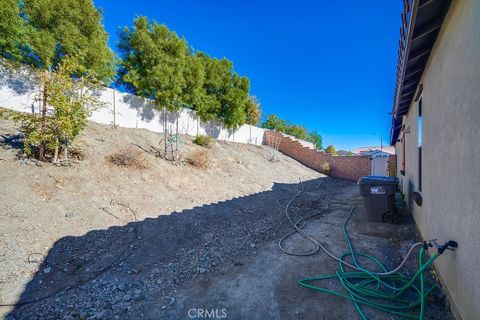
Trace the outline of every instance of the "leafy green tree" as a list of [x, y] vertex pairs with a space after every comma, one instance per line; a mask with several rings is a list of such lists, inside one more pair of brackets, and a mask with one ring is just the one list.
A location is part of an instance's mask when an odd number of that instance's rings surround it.
[[204, 102], [194, 107], [202, 121], [209, 121], [214, 119], [218, 119], [222, 109], [221, 102], [219, 97], [223, 89], [223, 86], [226, 81], [226, 71], [230, 66], [230, 65], [227, 59], [219, 60], [208, 56], [201, 52], [197, 52], [196, 56], [197, 60], [202, 62], [205, 72], [203, 84], [203, 88], [201, 98]]
[[2, 56], [8, 59], [31, 66], [37, 71], [42, 71], [41, 114], [42, 129], [39, 133], [40, 137], [45, 135], [45, 142], [40, 139], [38, 156], [40, 160], [44, 160], [47, 138], [47, 118], [48, 84], [52, 79], [53, 73], [57, 71], [62, 62], [66, 57], [78, 59], [75, 63], [75, 69], [69, 69], [71, 77], [86, 77], [107, 82], [111, 79], [115, 72], [114, 63], [114, 55], [107, 43], [108, 37], [101, 22], [102, 14], [94, 5], [92, 0], [75, 0], [71, 1], [55, 0], [25, 0], [19, 1], [3, 0], [9, 3], [2, 3], [1, 15], [7, 19], [0, 22], [0, 28], [3, 40], [0, 41]]
[[154, 21], [150, 23], [147, 17], [142, 16], [135, 19], [133, 29], [126, 27], [120, 32], [118, 46], [121, 55], [120, 68], [120, 81], [137, 94], [144, 97], [154, 99], [157, 106], [161, 108], [165, 107], [170, 111], [176, 111], [183, 106], [183, 89], [185, 85], [184, 74], [188, 49], [185, 40], [180, 38], [173, 32], [168, 29], [165, 25], [161, 25]]
[[224, 86], [224, 90], [220, 96], [221, 106], [221, 111], [220, 116], [223, 120], [226, 127], [234, 129], [246, 123], [247, 117], [246, 108], [246, 104], [249, 98], [248, 92], [250, 84], [248, 78], [239, 76], [230, 69], [229, 74], [227, 78], [227, 82]]
[[[159, 25], [154, 21], [150, 23], [146, 17], [139, 17], [134, 20], [134, 25], [132, 29], [125, 27], [120, 33], [120, 39], [118, 43], [121, 59], [118, 81], [133, 92], [143, 97], [153, 99], [157, 108], [165, 108], [176, 113], [183, 107], [193, 108], [203, 121], [217, 119], [222, 121], [226, 127], [234, 129], [248, 121], [257, 123], [259, 116], [258, 104], [249, 94], [250, 84], [248, 78], [239, 76], [234, 70], [232, 62], [226, 59], [220, 59], [212, 58], [201, 52], [195, 52], [189, 47], [183, 38], [179, 38], [175, 32], [171, 31], [164, 25]], [[168, 132], [165, 132], [165, 155], [167, 151], [166, 137]], [[178, 141], [178, 120], [177, 122], [177, 139]], [[166, 117], [164, 126], [166, 131]]]
[[207, 104], [206, 96], [204, 88], [206, 70], [203, 61], [194, 54], [188, 54], [186, 57], [186, 64], [184, 72], [185, 84], [183, 91], [183, 99], [185, 104], [189, 107], [195, 110], [201, 109], [205, 105]]
[[250, 96], [246, 103], [245, 108], [246, 113], [247, 115], [246, 122], [247, 124], [256, 126], [259, 125], [261, 116], [260, 105], [258, 98], [254, 96]]
[[309, 136], [306, 129], [302, 126], [289, 123], [274, 114], [269, 114], [264, 121], [261, 126], [264, 128], [277, 131], [282, 132], [288, 135], [290, 135], [303, 140], [307, 140]]
[[0, 7], [0, 47], [1, 53], [4, 58], [17, 60], [20, 59], [20, 54], [21, 48], [25, 45], [23, 37], [24, 37], [24, 22], [20, 16], [20, 8], [18, 4], [18, 0], [2, 0]]
[[298, 125], [288, 124], [284, 132], [285, 133], [287, 134], [295, 137], [302, 140], [306, 140], [308, 137], [308, 135], [306, 129], [302, 126]]
[[64, 156], [64, 161], [68, 161], [68, 150], [69, 146], [86, 126], [89, 114], [94, 110], [103, 106], [103, 104], [94, 92], [100, 88], [100, 83], [92, 76], [85, 76], [77, 78], [72, 78], [72, 73], [79, 72], [88, 74], [84, 67], [78, 62], [82, 60], [75, 56], [66, 56], [62, 61], [56, 70], [45, 84], [45, 86], [49, 93], [47, 103], [51, 108], [47, 118], [47, 128], [52, 141], [49, 141], [49, 147], [55, 151], [52, 159], [53, 163], [57, 163], [60, 147], [62, 148]]
[[[64, 57], [69, 56], [79, 58], [78, 65], [80, 69], [71, 71], [76, 75], [80, 72], [92, 74], [97, 79], [108, 82], [115, 73], [113, 52], [108, 46], [108, 36], [101, 22], [102, 14], [94, 5], [92, 0], [75, 0], [71, 1], [55, 0], [23, 0], [20, 7], [20, 11], [25, 23], [26, 43], [23, 44], [24, 50], [21, 61], [37, 68], [52, 71], [59, 65]], [[83, 53], [77, 56], [79, 52]]]
[[335, 147], [333, 145], [329, 145], [325, 150], [326, 153], [331, 153], [329, 154], [336, 155], [337, 153]]
[[234, 129], [241, 125], [245, 124], [250, 116], [254, 114], [253, 110], [254, 106], [249, 95], [249, 90], [250, 84], [248, 78], [239, 76], [233, 69], [233, 65], [231, 61], [224, 59], [211, 58], [207, 55], [201, 53], [196, 56], [203, 61], [205, 68], [204, 93], [204, 99], [208, 102], [196, 107], [200, 117], [204, 121], [215, 119], [221, 119], [226, 127]]
[[60, 64], [47, 80], [43, 84], [48, 93], [46, 102], [49, 107], [45, 117], [37, 114], [31, 114], [11, 112], [4, 112], [3, 117], [10, 117], [20, 124], [20, 129], [24, 136], [24, 151], [27, 156], [33, 155], [39, 146], [43, 144], [45, 153], [51, 152], [52, 163], [59, 163], [59, 152], [61, 147], [64, 155], [63, 160], [68, 163], [68, 147], [85, 127], [90, 112], [103, 105], [94, 91], [99, 89], [100, 83], [94, 78], [88, 76], [76, 78], [72, 78], [71, 73], [85, 70], [78, 62], [80, 58], [73, 56], [68, 56], [63, 58]]
[[[196, 78], [200, 77], [201, 65], [195, 65], [187, 68], [188, 47], [185, 40], [178, 37], [176, 33], [171, 31], [164, 25], [160, 25], [156, 21], [150, 22], [143, 16], [135, 18], [133, 29], [126, 27], [120, 32], [118, 46], [121, 56], [119, 81], [138, 95], [154, 100], [157, 108], [165, 108], [170, 111], [177, 112], [189, 103], [196, 103], [195, 95], [197, 86], [201, 87], [202, 82]], [[164, 125], [164, 151], [166, 157], [167, 151], [167, 139], [166, 114], [165, 112]], [[177, 131], [175, 136], [176, 152], [175, 156], [178, 160], [178, 119], [177, 122]], [[186, 77], [187, 73], [189, 81], [191, 86], [187, 86]], [[200, 96], [199, 101], [203, 101]]]
[[307, 141], [312, 142], [317, 150], [322, 150], [323, 148], [322, 142], [322, 138], [320, 134], [316, 131], [310, 131], [308, 134]]
[[262, 128], [273, 130], [286, 133], [285, 132], [287, 127], [287, 125], [285, 121], [274, 114], [271, 114], [266, 117], [265, 121], [261, 124]]

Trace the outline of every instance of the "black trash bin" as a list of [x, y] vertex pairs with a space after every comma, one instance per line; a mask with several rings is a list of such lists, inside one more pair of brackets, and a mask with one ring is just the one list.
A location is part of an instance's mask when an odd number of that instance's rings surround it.
[[396, 221], [395, 196], [399, 181], [397, 177], [375, 176], [366, 176], [359, 179], [358, 182], [361, 194], [364, 198], [369, 223], [370, 222], [385, 222], [392, 223]]

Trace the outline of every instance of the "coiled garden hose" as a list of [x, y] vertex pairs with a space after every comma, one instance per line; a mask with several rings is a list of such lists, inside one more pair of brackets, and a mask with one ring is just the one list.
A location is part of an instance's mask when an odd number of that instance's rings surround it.
[[[430, 265], [441, 253], [435, 252], [429, 260], [423, 263], [425, 248], [421, 247], [419, 253], [419, 268], [415, 274], [409, 279], [400, 273], [382, 276], [375, 275], [370, 272], [358, 271], [350, 272], [346, 271], [342, 263], [339, 264], [339, 270], [334, 274], [305, 278], [298, 281], [299, 285], [318, 291], [327, 293], [347, 299], [353, 302], [356, 309], [362, 320], [368, 319], [360, 307], [363, 305], [384, 311], [399, 316], [415, 319], [424, 319], [425, 297], [436, 287], [434, 285], [425, 290], [424, 276], [424, 272]], [[347, 294], [321, 287], [314, 283], [325, 279], [338, 279], [345, 290]], [[374, 263], [385, 272], [386, 270], [385, 266], [372, 256], [360, 253], [349, 254], [343, 254], [341, 258], [358, 256], [366, 258]], [[420, 305], [420, 311], [417, 315], [408, 311], [418, 307]]]
[[[305, 189], [302, 181], [300, 179], [300, 188], [296, 189], [296, 193], [293, 197], [278, 199], [277, 204], [285, 209], [285, 214], [293, 229], [293, 230], [283, 236], [278, 242], [278, 246], [280, 250], [289, 255], [302, 256], [307, 256], [315, 254], [321, 249], [330, 257], [347, 266], [360, 271], [369, 272], [356, 264], [352, 264], [339, 258], [331, 252], [323, 245], [312, 236], [303, 230], [307, 220], [316, 216], [324, 212], [328, 212], [333, 205], [337, 205], [344, 206], [349, 208], [348, 217], [344, 223], [343, 226], [344, 237], [349, 247], [350, 251], [353, 251], [353, 246], [346, 231], [346, 227], [356, 207], [352, 203], [341, 201], [332, 201], [328, 202], [326, 208], [310, 215], [306, 217], [302, 217], [301, 213], [290, 206], [304, 191], [316, 190], [321, 186], [321, 182], [311, 189]], [[294, 234], [297, 233], [308, 240], [314, 245], [314, 249], [306, 252], [298, 252], [286, 249], [283, 245], [284, 241]], [[422, 245], [421, 241], [413, 244], [400, 264], [393, 270], [382, 272], [371, 272], [372, 274], [381, 275], [389, 275], [398, 272], [404, 265], [416, 248]], [[293, 222], [293, 218], [290, 214], [291, 212], [301, 219]], [[285, 200], [290, 199], [284, 207], [280, 202], [281, 200]]]
[[[339, 262], [339, 269], [333, 274], [305, 278], [298, 281], [301, 286], [347, 299], [353, 302], [356, 310], [362, 319], [366, 320], [367, 316], [361, 308], [362, 305], [376, 309], [398, 316], [414, 319], [424, 319], [426, 297], [435, 289], [435, 285], [425, 289], [424, 272], [446, 249], [454, 249], [459, 245], [454, 241], [449, 241], [442, 245], [438, 245], [434, 240], [412, 245], [404, 259], [398, 267], [390, 271], [377, 259], [367, 254], [355, 252], [347, 230], [347, 226], [355, 209], [353, 204], [342, 202], [329, 202], [325, 211], [329, 209], [331, 204], [345, 205], [350, 207], [348, 216], [342, 227], [344, 238], [347, 243], [349, 251], [340, 257], [335, 256], [318, 241], [302, 229], [306, 224], [305, 220], [317, 215], [321, 212], [315, 213], [305, 218], [300, 217], [300, 213], [290, 209], [290, 205], [305, 190], [302, 181], [301, 186], [284, 208], [288, 219], [295, 229], [284, 236], [278, 243], [280, 249], [287, 254], [300, 255], [311, 255], [322, 249], [328, 255]], [[289, 251], [283, 248], [282, 244], [285, 239], [297, 232], [315, 245], [315, 249], [306, 253], [298, 253]], [[409, 278], [399, 272], [416, 247], [420, 247], [418, 258], [419, 267], [415, 274]], [[338, 279], [346, 293], [320, 287], [317, 283], [329, 279]], [[359, 257], [366, 259], [375, 264], [380, 271], [370, 271], [361, 266], [358, 261]], [[424, 263], [424, 256], [428, 247], [435, 247], [439, 249]], [[295, 223], [289, 213], [294, 213], [301, 218]], [[349, 267], [357, 271], [347, 271], [344, 267]], [[346, 261], [347, 256], [351, 259], [352, 263]], [[419, 311], [415, 312], [417, 307], [421, 307]]]

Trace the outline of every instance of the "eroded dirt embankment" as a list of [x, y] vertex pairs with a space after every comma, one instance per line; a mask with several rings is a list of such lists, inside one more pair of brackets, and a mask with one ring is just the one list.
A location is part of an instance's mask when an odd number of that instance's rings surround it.
[[[167, 217], [172, 213], [270, 190], [278, 183], [296, 183], [299, 178], [306, 180], [322, 176], [287, 157], [278, 153], [276, 162], [270, 162], [271, 150], [267, 147], [225, 142], [217, 142], [207, 151], [210, 164], [208, 169], [199, 169], [186, 164], [177, 166], [142, 151], [140, 147], [151, 151], [150, 145], [159, 148], [160, 134], [140, 129], [113, 129], [107, 126], [90, 123], [79, 138], [78, 144], [86, 158], [67, 167], [57, 167], [50, 164], [38, 164], [32, 161], [18, 158], [21, 148], [21, 139], [13, 122], [0, 120], [0, 232], [0, 303], [6, 304], [17, 301], [20, 295], [39, 268], [38, 262], [44, 261], [56, 242], [67, 237], [80, 237], [117, 226], [121, 227], [132, 221], [144, 221], [148, 218]], [[115, 166], [107, 161], [106, 157], [114, 151], [126, 147], [137, 149], [144, 154], [148, 168], [142, 170]], [[170, 229], [166, 223], [157, 231], [166, 236], [170, 233], [183, 232], [186, 240], [201, 237], [201, 230], [197, 230], [193, 222], [184, 229]], [[185, 155], [202, 147], [194, 145], [191, 137], [184, 137], [185, 143], [181, 151]], [[159, 245], [165, 253], [176, 254], [177, 245], [169, 245], [167, 236]], [[119, 238], [114, 236], [98, 240], [105, 243], [120, 241], [123, 235]], [[73, 245], [66, 248], [71, 251], [80, 250], [84, 253], [84, 248], [79, 249]], [[82, 263], [75, 261], [78, 270], [82, 269]], [[82, 255], [72, 253], [73, 260]]]
[[[305, 180], [306, 191], [292, 203], [292, 208], [303, 217], [319, 212], [303, 229], [338, 256], [347, 251], [341, 228], [348, 212], [342, 206], [325, 209], [330, 201], [346, 202], [357, 206], [349, 226], [349, 231], [356, 250], [374, 255], [390, 269], [397, 265], [411, 244], [419, 240], [412, 221], [399, 225], [373, 224], [366, 221], [365, 209], [356, 184], [323, 176], [282, 155], [278, 155], [279, 162], [270, 163], [271, 152], [268, 148], [219, 142], [208, 152], [211, 161], [210, 168], [205, 170], [185, 165], [175, 166], [150, 154], [145, 155], [149, 167], [142, 170], [116, 167], [104, 160], [112, 151], [132, 143], [147, 148], [158, 143], [159, 135], [148, 131], [115, 129], [91, 123], [81, 138], [86, 159], [66, 168], [16, 159], [18, 145], [12, 123], [0, 122], [0, 156], [1, 204], [0, 246], [0, 303], [17, 303], [16, 307], [0, 309], [10, 319], [184, 319], [198, 315], [198, 310], [207, 310], [220, 318], [239, 319], [354, 319], [358, 317], [352, 302], [301, 287], [296, 282], [303, 277], [335, 273], [339, 264], [322, 252], [305, 257], [287, 255], [278, 250], [277, 241], [291, 229], [278, 200], [283, 205], [297, 193], [298, 179]], [[437, 290], [428, 300], [426, 313], [431, 318], [445, 320], [453, 319], [441, 291]], [[296, 234], [283, 244], [289, 251], [310, 251], [313, 244]], [[388, 319], [392, 317], [376, 310], [366, 310], [369, 319]], [[410, 276], [418, 266], [413, 257], [403, 271]], [[324, 283], [329, 289], [341, 290], [340, 284], [332, 280]], [[198, 148], [186, 137], [185, 153]], [[435, 281], [429, 274], [428, 283]]]

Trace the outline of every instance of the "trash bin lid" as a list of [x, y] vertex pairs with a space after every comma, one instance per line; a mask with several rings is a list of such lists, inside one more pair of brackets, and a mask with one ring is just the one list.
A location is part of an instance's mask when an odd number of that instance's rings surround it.
[[364, 176], [358, 180], [358, 184], [361, 185], [376, 185], [380, 184], [385, 185], [395, 185], [399, 183], [399, 179], [395, 177], [381, 176]]

